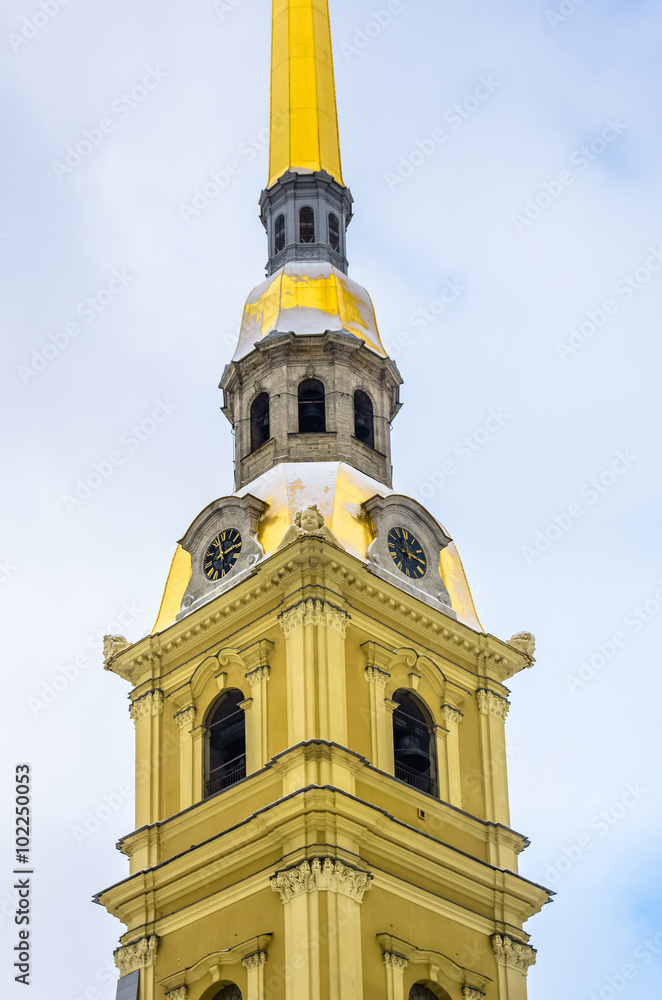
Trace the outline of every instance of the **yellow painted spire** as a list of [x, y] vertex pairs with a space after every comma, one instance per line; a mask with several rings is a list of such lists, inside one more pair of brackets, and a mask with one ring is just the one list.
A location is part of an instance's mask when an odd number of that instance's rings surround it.
[[287, 171], [304, 172], [327, 171], [338, 183], [343, 184], [341, 166], [328, 0], [273, 0], [270, 153], [269, 188]]

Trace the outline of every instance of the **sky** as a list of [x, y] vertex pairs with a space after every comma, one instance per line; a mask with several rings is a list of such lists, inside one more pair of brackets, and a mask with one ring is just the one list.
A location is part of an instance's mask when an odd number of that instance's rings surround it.
[[[512, 825], [531, 839], [519, 870], [558, 894], [527, 926], [539, 960], [529, 974], [529, 1000], [610, 1000], [658, 995], [662, 986], [659, 671], [662, 565], [659, 543], [660, 313], [662, 298], [660, 6], [651, 0], [375, 0], [330, 0], [344, 174], [356, 202], [348, 237], [350, 272], [373, 296], [383, 341], [404, 375], [403, 407], [392, 428], [396, 489], [422, 500], [458, 544], [484, 629], [504, 639], [523, 629], [537, 635], [536, 666], [512, 679], [508, 730]], [[0, 17], [0, 111], [3, 141], [0, 228], [3, 431], [0, 558], [4, 687], [0, 907], [2, 996], [26, 995], [13, 981], [12, 808], [15, 765], [30, 762], [34, 788], [34, 996], [62, 1000], [112, 1000], [112, 954], [122, 927], [90, 898], [128, 873], [115, 841], [132, 829], [133, 730], [124, 681], [102, 670], [100, 636], [119, 631], [135, 641], [152, 628], [176, 541], [209, 501], [232, 492], [232, 443], [217, 385], [233, 351], [245, 297], [263, 278], [267, 247], [256, 206], [267, 172], [270, 5], [267, 0], [141, 0], [109, 4], [94, 0], [4, 0]]]

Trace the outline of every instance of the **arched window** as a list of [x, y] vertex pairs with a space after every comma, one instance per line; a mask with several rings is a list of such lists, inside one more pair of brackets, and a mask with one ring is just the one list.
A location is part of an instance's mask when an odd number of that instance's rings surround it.
[[216, 705], [207, 723], [207, 745], [205, 795], [209, 796], [243, 779], [246, 775], [245, 713], [239, 704], [244, 701], [244, 695], [239, 690], [231, 690], [226, 693]]
[[224, 986], [220, 993], [217, 993], [213, 1000], [241, 1000], [241, 991], [238, 986], [235, 986], [233, 982], [228, 986]]
[[257, 396], [252, 405], [250, 417], [251, 421], [251, 453], [256, 451], [269, 440], [270, 434], [270, 403], [269, 396], [266, 392], [262, 392]]
[[300, 208], [299, 217], [299, 243], [311, 243], [315, 242], [315, 217], [313, 209], [307, 206]]
[[414, 985], [410, 991], [409, 996], [409, 1000], [439, 1000], [439, 997], [447, 998], [448, 994], [444, 991], [440, 991], [439, 993], [434, 993], [424, 985], [419, 983]]
[[405, 689], [401, 689], [392, 696], [399, 706], [395, 711], [393, 717], [393, 737], [394, 743], [395, 777], [428, 794], [436, 794], [435, 755], [431, 721], [427, 712], [415, 696]]
[[274, 249], [276, 254], [280, 252], [284, 249], [286, 241], [285, 222], [285, 216], [281, 214], [277, 216], [275, 221], [274, 234]]
[[334, 251], [339, 252], [340, 250], [340, 232], [338, 216], [334, 213], [329, 213], [328, 217], [329, 239], [330, 246]]
[[242, 995], [238, 987], [234, 984], [230, 984], [222, 989], [212, 1000], [242, 1000]]
[[325, 400], [325, 391], [323, 383], [316, 379], [307, 379], [300, 383], [298, 390], [299, 433], [325, 433], [326, 429]]
[[372, 401], [366, 393], [358, 389], [354, 394], [354, 411], [355, 437], [374, 450], [374, 413]]

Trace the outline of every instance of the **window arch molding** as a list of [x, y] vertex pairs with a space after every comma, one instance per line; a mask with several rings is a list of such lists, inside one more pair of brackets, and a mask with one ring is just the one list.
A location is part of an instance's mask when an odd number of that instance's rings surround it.
[[204, 797], [207, 798], [237, 783], [247, 775], [246, 758], [246, 715], [240, 704], [245, 701], [243, 692], [237, 688], [231, 688], [222, 692], [212, 703], [207, 711], [204, 724], [205, 737], [204, 786]]
[[270, 438], [271, 400], [268, 392], [262, 391], [256, 395], [251, 404], [250, 411], [250, 452], [251, 454], [260, 449]]
[[439, 786], [434, 717], [423, 699], [408, 687], [401, 687], [392, 694], [392, 701], [398, 704], [393, 713], [392, 723], [395, 777], [416, 789], [427, 794], [437, 796]]
[[375, 446], [375, 431], [374, 408], [373, 402], [370, 396], [362, 389], [356, 389], [353, 395], [354, 415], [354, 434], [355, 438], [367, 446], [374, 450]]
[[324, 383], [318, 378], [306, 378], [299, 382], [297, 390], [298, 418], [298, 430], [299, 434], [308, 433], [326, 433], [326, 389]]
[[429, 981], [422, 981], [413, 985], [410, 990], [408, 996], [408, 1000], [451, 1000], [449, 994], [437, 984]]

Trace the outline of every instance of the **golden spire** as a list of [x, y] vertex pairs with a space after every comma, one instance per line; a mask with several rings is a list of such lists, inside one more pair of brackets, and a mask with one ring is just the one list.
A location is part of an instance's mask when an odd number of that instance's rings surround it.
[[324, 170], [343, 186], [340, 155], [328, 0], [273, 0], [271, 106], [269, 188], [288, 170], [295, 172], [314, 172]]

